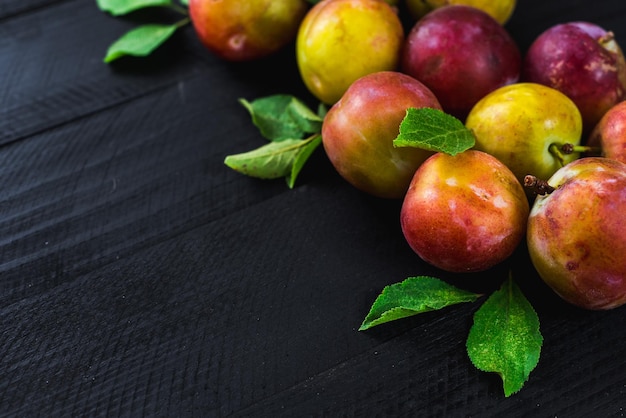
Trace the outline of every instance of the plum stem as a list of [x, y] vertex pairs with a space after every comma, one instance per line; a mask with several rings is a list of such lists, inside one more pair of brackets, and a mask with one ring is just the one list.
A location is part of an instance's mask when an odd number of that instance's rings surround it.
[[597, 154], [601, 152], [600, 147], [596, 147], [580, 145], [575, 145], [570, 143], [566, 143], [561, 146], [560, 151], [567, 155], [574, 153], [592, 153]]
[[613, 32], [611, 31], [607, 31], [604, 35], [600, 37], [598, 41], [603, 45], [607, 44], [609, 42], [613, 41], [615, 38], [615, 36]]
[[552, 193], [555, 189], [554, 187], [550, 186], [546, 180], [540, 179], [533, 175], [526, 175], [524, 178], [524, 187], [531, 190], [536, 194], [540, 195], [544, 195]]
[[549, 152], [557, 159], [561, 166], [565, 166], [565, 161], [564, 154], [561, 150], [562, 144], [552, 143], [549, 147]]
[[188, 15], [188, 11], [186, 8], [174, 3], [173, 3], [169, 5], [170, 9], [171, 9], [178, 13], [186, 16]]

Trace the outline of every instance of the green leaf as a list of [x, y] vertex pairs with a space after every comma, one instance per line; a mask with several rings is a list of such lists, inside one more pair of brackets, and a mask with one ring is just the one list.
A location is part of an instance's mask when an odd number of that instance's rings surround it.
[[114, 16], [120, 16], [143, 8], [152, 7], [169, 7], [173, 5], [172, 0], [96, 0], [98, 6], [103, 12], [107, 12]]
[[431, 108], [408, 108], [405, 116], [400, 125], [399, 134], [393, 142], [394, 146], [401, 147], [414, 147], [421, 148], [432, 151], [443, 152], [452, 155], [462, 152], [473, 147], [475, 143], [475, 137], [472, 131], [467, 128], [459, 119], [440, 110]]
[[109, 63], [119, 58], [127, 55], [138, 56], [147, 56], [168, 39], [175, 32], [179, 25], [175, 24], [170, 25], [156, 24], [145, 24], [129, 31], [116, 41], [110, 46], [104, 59], [104, 63]]
[[180, 0], [180, 2], [183, 6], [187, 6], [188, 8], [189, 4], [188, 0]]
[[466, 344], [469, 357], [473, 364], [480, 370], [487, 372], [496, 372], [502, 379], [505, 396], [508, 397], [521, 389], [532, 371], [538, 363], [543, 340], [539, 327], [539, 319], [533, 308], [510, 276], [503, 286], [490, 296], [474, 315], [474, 322], [470, 330]]
[[365, 330], [377, 325], [425, 312], [441, 309], [448, 306], [464, 302], [473, 302], [482, 295], [465, 291], [455, 287], [439, 279], [426, 276], [410, 277], [402, 282], [386, 286], [374, 302], [370, 310], [359, 329], [359, 331]]
[[240, 103], [247, 109], [251, 116], [254, 124], [259, 130], [264, 137], [272, 141], [279, 141], [287, 139], [301, 138], [308, 134], [312, 134], [321, 132], [321, 126], [323, 119], [312, 111], [301, 101], [293, 96], [278, 94], [254, 100], [250, 102], [244, 99], [239, 99]]
[[320, 102], [318, 106], [317, 113], [318, 117], [323, 120], [328, 112], [329, 109], [327, 105], [323, 103]]
[[322, 141], [318, 134], [307, 139], [287, 139], [280, 141], [270, 142], [254, 150], [240, 154], [230, 155], [226, 157], [224, 163], [234, 170], [249, 176], [262, 179], [275, 179], [281, 177], [287, 177], [288, 186], [292, 188], [296, 178], [306, 160]]
[[294, 188], [297, 177], [304, 166], [306, 162], [314, 151], [319, 147], [322, 142], [322, 138], [321, 135], [314, 135], [307, 143], [302, 146], [300, 150], [296, 155], [294, 161], [292, 165], [290, 174], [287, 178], [287, 183], [289, 188]]

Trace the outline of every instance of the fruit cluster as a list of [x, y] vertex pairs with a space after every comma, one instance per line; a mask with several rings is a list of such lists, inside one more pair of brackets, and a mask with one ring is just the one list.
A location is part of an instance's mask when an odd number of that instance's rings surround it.
[[[515, 9], [515, 0], [479, 1], [406, 0], [402, 6], [396, 1], [370, 0], [263, 0], [221, 1], [189, 0], [190, 19], [199, 37], [208, 48], [227, 60], [250, 60], [270, 55], [293, 41], [301, 78], [311, 94], [330, 109], [323, 116], [320, 143], [337, 172], [354, 187], [381, 198], [403, 199], [400, 221], [407, 243], [424, 260], [441, 269], [453, 272], [484, 271], [508, 259], [525, 238], [531, 260], [541, 278], [564, 300], [586, 309], [608, 309], [626, 304], [626, 164], [626, 60], [612, 33], [590, 22], [568, 22], [546, 29], [523, 54], [504, 26]], [[395, 140], [409, 109], [436, 109], [459, 120], [476, 140], [472, 147], [454, 155], [431, 147], [399, 146]], [[450, 132], [433, 132], [429, 134], [447, 136]], [[416, 131], [429, 130], [417, 123]]]

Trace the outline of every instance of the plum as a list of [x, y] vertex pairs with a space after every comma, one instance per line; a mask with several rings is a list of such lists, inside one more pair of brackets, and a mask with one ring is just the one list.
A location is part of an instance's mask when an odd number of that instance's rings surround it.
[[567, 153], [560, 152], [564, 145], [571, 146], [575, 149], [580, 144], [582, 131], [582, 119], [578, 109], [571, 99], [556, 89], [536, 83], [516, 83], [495, 90], [480, 100], [470, 111], [465, 124], [468, 129], [472, 130], [476, 138], [475, 149], [490, 153], [507, 165], [515, 174], [521, 184], [528, 173], [541, 178], [548, 178], [563, 165], [579, 157], [579, 152]]
[[398, 199], [403, 198], [416, 168], [433, 153], [422, 149], [407, 147], [394, 147], [393, 140], [399, 135], [399, 126], [406, 114], [408, 108], [420, 108], [427, 107], [442, 110], [438, 100], [428, 88], [417, 80], [405, 74], [395, 71], [382, 71], [363, 76], [352, 83], [341, 99], [332, 106], [325, 117], [322, 126], [322, 141], [326, 154], [338, 173], [357, 189], [381, 198]]
[[542, 32], [531, 44], [524, 58], [521, 79], [524, 81], [540, 83], [554, 88], [569, 96], [579, 108], [583, 119], [583, 127], [585, 132], [589, 133], [604, 114], [613, 106], [626, 98], [626, 64], [622, 50], [614, 38], [613, 33], [595, 24], [582, 21], [574, 21], [555, 25]]
[[464, 273], [486, 270], [506, 260], [514, 251], [524, 237], [529, 209], [529, 204], [524, 189], [510, 170], [492, 155], [476, 150], [468, 150], [453, 156], [439, 152], [428, 158], [416, 171], [402, 204], [400, 220], [403, 233], [411, 248], [425, 261], [445, 271]]
[[[546, 194], [539, 194], [532, 206], [528, 222], [527, 237], [528, 249], [532, 263], [545, 283], [567, 302], [585, 309], [610, 309], [626, 304], [626, 224], [624, 216], [626, 212], [626, 164], [605, 157], [584, 157], [567, 164], [551, 176], [544, 188]], [[536, 183], [535, 179], [529, 177], [528, 184]]]
[[277, 52], [295, 39], [300, 23], [309, 9], [308, 3], [304, 0], [189, 0], [189, 12], [192, 25], [198, 37], [204, 46], [221, 58], [230, 61], [249, 61], [265, 57]]
[[435, 93], [445, 111], [463, 120], [474, 104], [488, 93], [498, 88], [519, 81], [522, 58], [518, 45], [502, 25], [485, 12], [477, 8], [463, 5], [451, 5], [435, 9], [416, 22], [407, 35], [402, 55], [401, 70], [421, 81]]
[[626, 163], [626, 101], [622, 101], [613, 106], [606, 112], [592, 131], [587, 141], [587, 145], [591, 147], [590, 154], [597, 154]]
[[313, 6], [302, 21], [296, 40], [296, 56], [298, 68], [304, 84], [313, 95], [324, 103], [331, 105], [335, 103], [355, 80], [364, 75], [379, 71], [396, 70], [399, 63], [401, 50], [404, 40], [404, 28], [394, 6], [382, 0], [323, 0]]

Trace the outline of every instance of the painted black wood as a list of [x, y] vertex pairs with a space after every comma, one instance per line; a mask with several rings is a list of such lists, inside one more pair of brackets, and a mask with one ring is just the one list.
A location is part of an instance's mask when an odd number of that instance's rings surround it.
[[[374, 298], [384, 286], [413, 275], [431, 274], [459, 281], [424, 264], [406, 247], [397, 222], [399, 203], [376, 200], [352, 189], [337, 176], [321, 151], [306, 166], [295, 189], [289, 190], [283, 181], [259, 181], [236, 174], [223, 165], [224, 156], [250, 149], [264, 143], [237, 98], [250, 99], [276, 93], [292, 93], [314, 104], [299, 79], [291, 49], [269, 59], [249, 64], [224, 63], [203, 49], [190, 29], [182, 30], [151, 58], [122, 60], [110, 66], [101, 62], [108, 45], [124, 32], [145, 19], [171, 19], [166, 12], [142, 13], [115, 19], [99, 11], [91, 0], [5, 1], [0, 6], [0, 332], [0, 416], [290, 416], [551, 416], [623, 416], [626, 412], [626, 311], [585, 312], [567, 305], [546, 289], [533, 272], [522, 248], [516, 256], [517, 269], [526, 280], [520, 284], [539, 313], [545, 340], [540, 362], [521, 392], [505, 399], [499, 379], [474, 369], [463, 347], [476, 306], [469, 304], [419, 316], [363, 332], [356, 331]], [[621, 43], [626, 44], [626, 3], [619, 0], [554, 2], [521, 0], [508, 27], [524, 50], [539, 32], [556, 22], [585, 19], [612, 29]], [[472, 278], [483, 290], [495, 287], [505, 271], [497, 269]]]

